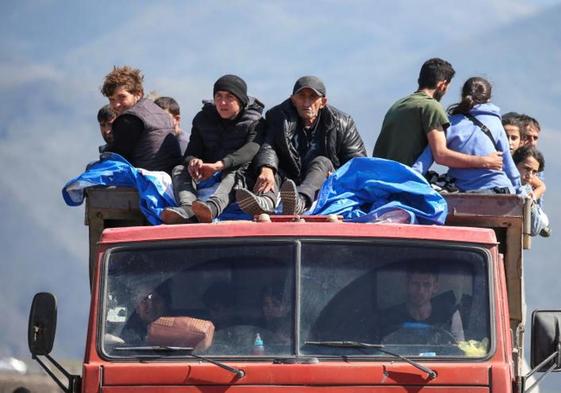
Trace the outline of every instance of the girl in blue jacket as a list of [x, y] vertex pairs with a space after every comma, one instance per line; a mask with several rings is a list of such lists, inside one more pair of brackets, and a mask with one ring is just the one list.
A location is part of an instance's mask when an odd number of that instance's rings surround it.
[[[490, 102], [492, 88], [488, 81], [480, 77], [471, 77], [463, 84], [461, 102], [449, 107], [448, 112], [450, 120], [450, 127], [446, 130], [447, 146], [451, 149], [466, 154], [480, 156], [485, 156], [495, 151], [503, 152], [503, 170], [497, 170], [482, 168], [449, 168], [448, 174], [455, 179], [455, 184], [461, 192], [508, 193], [517, 193], [520, 187], [520, 176], [509, 151], [509, 143], [501, 121], [500, 109]], [[428, 146], [412, 167], [424, 174], [429, 168], [433, 161], [431, 150]]]

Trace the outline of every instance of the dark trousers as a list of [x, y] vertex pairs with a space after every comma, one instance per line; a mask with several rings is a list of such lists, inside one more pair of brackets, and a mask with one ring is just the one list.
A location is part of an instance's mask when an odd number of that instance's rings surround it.
[[[332, 172], [335, 170], [331, 160], [324, 156], [318, 156], [313, 159], [304, 167], [302, 175], [300, 179], [291, 179], [296, 183], [298, 192], [306, 198], [306, 207], [310, 207], [315, 200], [317, 193], [328, 176]], [[276, 202], [278, 200], [280, 192], [279, 191], [280, 186], [284, 180], [290, 178], [281, 172], [275, 175], [276, 185], [274, 189], [266, 193], [261, 194], [259, 195], [265, 196]], [[251, 190], [255, 182], [253, 178], [248, 182]]]
[[309, 208], [316, 198], [316, 196], [322, 185], [331, 172], [335, 170], [331, 160], [324, 156], [317, 156], [308, 163], [304, 168], [300, 184], [297, 183], [297, 189], [299, 193], [305, 196], [307, 200], [306, 207]]
[[[177, 203], [181, 206], [190, 208], [193, 202], [198, 199], [198, 186], [189, 173], [187, 167], [183, 165], [177, 165], [172, 172], [172, 180], [175, 198]], [[234, 186], [236, 172], [227, 172], [222, 174], [222, 178], [218, 186], [207, 201], [211, 203], [216, 207], [217, 212], [217, 216], [233, 201], [232, 190]]]

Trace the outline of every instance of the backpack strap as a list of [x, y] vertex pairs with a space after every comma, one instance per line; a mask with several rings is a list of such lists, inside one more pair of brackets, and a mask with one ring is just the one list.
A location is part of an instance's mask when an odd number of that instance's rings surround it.
[[501, 151], [500, 150], [491, 132], [487, 126], [486, 126], [479, 120], [474, 116], [470, 114], [465, 114], [466, 119], [467, 118], [471, 121], [477, 126], [489, 137], [493, 144], [496, 150], [497, 151]]

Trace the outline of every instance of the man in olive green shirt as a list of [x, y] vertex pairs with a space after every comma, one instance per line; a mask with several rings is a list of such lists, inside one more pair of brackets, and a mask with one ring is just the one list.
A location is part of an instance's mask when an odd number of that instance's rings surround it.
[[418, 80], [419, 87], [416, 92], [397, 101], [387, 112], [379, 135], [374, 148], [373, 156], [397, 161], [409, 166], [413, 164], [428, 144], [431, 148], [435, 161], [439, 164], [450, 167], [463, 168], [481, 168], [502, 169], [502, 153], [496, 152], [484, 157], [468, 155], [451, 150], [447, 148], [445, 131], [449, 124], [448, 116], [439, 102], [446, 92], [455, 72], [451, 64], [444, 60], [437, 58], [426, 60], [421, 69]]

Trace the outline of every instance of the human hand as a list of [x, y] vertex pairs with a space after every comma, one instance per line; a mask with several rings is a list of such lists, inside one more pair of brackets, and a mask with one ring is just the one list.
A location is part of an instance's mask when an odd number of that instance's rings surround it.
[[482, 157], [483, 161], [483, 167], [489, 169], [498, 170], [502, 170], [503, 166], [503, 154], [502, 152], [498, 152], [496, 151], [486, 156]]
[[535, 176], [531, 176], [528, 182], [532, 188], [533, 192], [533, 198], [536, 200], [542, 197], [546, 190], [546, 188], [545, 184], [538, 176], [534, 175]]
[[203, 160], [196, 158], [190, 160], [188, 167], [188, 171], [191, 177], [196, 181], [200, 181], [201, 179], [201, 173], [200, 171], [203, 164]]
[[200, 168], [199, 171], [201, 177], [200, 180], [205, 180], [211, 177], [215, 173], [220, 171], [224, 169], [224, 165], [222, 161], [217, 161], [219, 162], [211, 163], [203, 163]]
[[273, 169], [266, 167], [262, 167], [259, 175], [256, 181], [254, 188], [254, 192], [259, 193], [266, 193], [274, 189], [276, 183]]

